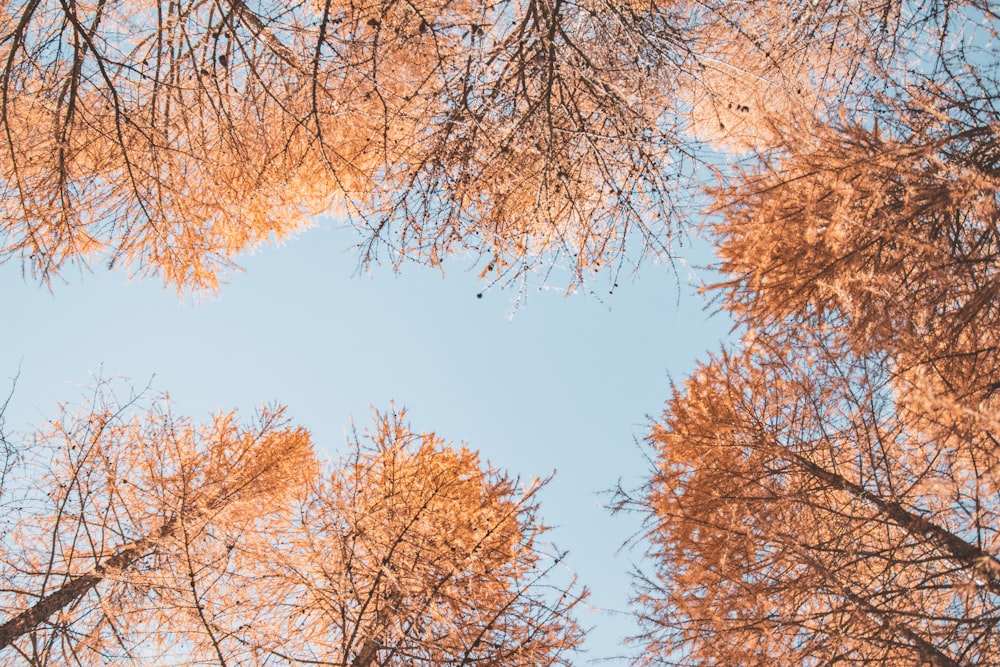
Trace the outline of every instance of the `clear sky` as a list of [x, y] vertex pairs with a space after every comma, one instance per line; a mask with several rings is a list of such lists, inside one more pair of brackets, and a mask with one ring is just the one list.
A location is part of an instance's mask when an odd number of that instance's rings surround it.
[[283, 402], [296, 422], [310, 429], [320, 452], [332, 455], [342, 446], [352, 416], [359, 426], [369, 424], [370, 408], [406, 407], [413, 428], [467, 444], [492, 464], [527, 479], [557, 471], [541, 498], [542, 519], [556, 527], [548, 536], [569, 554], [565, 562], [592, 591], [591, 610], [580, 616], [585, 626], [595, 626], [580, 664], [623, 654], [620, 639], [636, 630], [628, 616], [604, 614], [596, 608], [625, 610], [629, 593], [628, 572], [640, 551], [615, 552], [639, 526], [636, 517], [611, 517], [601, 492], [623, 482], [635, 486], [648, 466], [634, 440], [643, 438], [651, 415], [658, 414], [669, 393], [668, 375], [681, 380], [697, 356], [716, 349], [730, 326], [724, 316], [709, 316], [689, 282], [689, 271], [676, 277], [669, 266], [648, 261], [636, 276], [622, 276], [613, 295], [607, 295], [607, 278], [594, 281], [599, 296], [529, 288], [526, 300], [512, 312], [515, 291], [494, 290], [477, 299], [482, 286], [459, 259], [447, 263], [445, 278], [437, 270], [409, 264], [398, 276], [388, 267], [374, 267], [367, 275], [355, 275], [354, 234], [327, 222], [278, 248], [266, 248], [240, 261], [247, 272], [234, 276], [217, 297], [186, 305], [154, 280], [129, 282], [122, 273], [98, 270], [47, 289], [22, 278], [19, 265], [0, 266], [4, 300], [0, 380], [21, 373], [7, 416], [7, 429], [25, 431], [56, 415], [56, 401], [78, 404], [94, 375], [130, 377], [134, 384], [169, 392], [175, 411], [202, 421], [213, 411], [237, 408], [249, 414], [263, 402]]

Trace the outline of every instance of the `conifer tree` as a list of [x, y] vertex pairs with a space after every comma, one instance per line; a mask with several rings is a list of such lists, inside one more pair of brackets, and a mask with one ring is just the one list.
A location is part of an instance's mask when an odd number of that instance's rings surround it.
[[291, 424], [281, 408], [262, 409], [250, 423], [241, 426], [233, 413], [219, 414], [202, 427], [172, 413], [167, 400], [135, 395], [120, 403], [104, 382], [78, 414], [67, 409], [19, 450], [20, 458], [4, 478], [2, 502], [5, 510], [0, 543], [0, 665], [202, 664], [328, 664], [357, 666], [476, 663], [517, 666], [566, 664], [584, 636], [571, 613], [587, 592], [552, 572], [562, 557], [535, 540], [545, 529], [537, 522], [535, 495], [544, 481], [518, 488], [517, 481], [481, 465], [475, 452], [447, 445], [432, 434], [413, 434], [397, 414], [376, 414], [376, 428], [364, 442], [355, 437], [341, 460], [329, 468], [317, 463], [307, 431]]
[[803, 337], [795, 348], [786, 340], [773, 349], [760, 341], [742, 352], [724, 353], [701, 365], [675, 394], [649, 439], [657, 454], [657, 467], [644, 494], [635, 500], [647, 517], [651, 570], [639, 583], [637, 602], [645, 633], [641, 638], [648, 664], [715, 665], [924, 665], [947, 666], [991, 664], [1000, 653], [996, 624], [1000, 609], [1000, 495], [994, 425], [956, 415], [946, 426], [933, 406], [899, 402], [881, 357], [856, 357], [835, 335]]
[[482, 260], [484, 279], [505, 283], [536, 269], [565, 264], [576, 281], [605, 266], [622, 266], [629, 248], [662, 255], [684, 224], [678, 212], [705, 157], [698, 139], [739, 150], [772, 145], [774, 117], [826, 114], [862, 105], [866, 93], [886, 87], [885, 66], [921, 58], [932, 67], [967, 23], [990, 13], [989, 4], [940, 0], [912, 5], [892, 0], [828, 0], [812, 3], [565, 0], [296, 2], [102, 0], [96, 3], [25, 0], [6, 4], [0, 29], [0, 255], [45, 281], [68, 268], [99, 262], [158, 277], [182, 290], [213, 290], [238, 254], [260, 243], [292, 236], [321, 212], [349, 213], [362, 231], [361, 260], [441, 262], [450, 252], [468, 252]]

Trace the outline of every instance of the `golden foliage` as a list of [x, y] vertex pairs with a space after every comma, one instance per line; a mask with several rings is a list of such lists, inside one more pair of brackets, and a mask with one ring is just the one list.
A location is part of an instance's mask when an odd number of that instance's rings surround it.
[[630, 56], [611, 49], [617, 18], [606, 7], [591, 15], [569, 16], [556, 2], [357, 3], [280, 5], [234, 2], [159, 4], [141, 2], [64, 5], [43, 0], [6, 7], [0, 70], [0, 178], [4, 223], [0, 252], [47, 281], [65, 266], [100, 259], [142, 274], [154, 274], [183, 290], [213, 290], [235, 255], [262, 242], [284, 238], [308, 225], [309, 217], [337, 206], [359, 215], [372, 243], [388, 243], [396, 256], [431, 260], [465, 247], [502, 258], [504, 269], [558, 249], [580, 253], [580, 271], [621, 249], [622, 225], [637, 219], [618, 210], [618, 202], [634, 199], [660, 181], [649, 136], [662, 105], [647, 97], [641, 78], [622, 79], [620, 67]]
[[772, 665], [829, 664], [899, 665], [904, 664], [958, 665], [987, 663], [1000, 653], [1000, 638], [994, 631], [1000, 596], [997, 523], [1000, 501], [995, 474], [998, 458], [987, 431], [967, 431], [979, 444], [940, 438], [940, 431], [920, 432], [918, 416], [895, 405], [878, 361], [855, 358], [843, 347], [807, 335], [802, 348], [753, 349], [731, 356], [725, 354], [700, 367], [676, 394], [650, 437], [659, 461], [644, 500], [652, 521], [648, 534], [655, 571], [643, 584], [639, 595], [650, 663]]
[[722, 282], [714, 286], [744, 335], [737, 349], [704, 363], [678, 388], [650, 438], [658, 465], [639, 499], [622, 498], [648, 516], [652, 573], [639, 579], [638, 600], [649, 664], [967, 665], [996, 663], [1000, 642], [994, 631], [1000, 600], [1000, 552], [997, 529], [1000, 507], [995, 301], [998, 203], [994, 57], [964, 60], [964, 53], [943, 65], [939, 78], [870, 98], [868, 113], [825, 124], [792, 116], [771, 122], [776, 142], [712, 192]]
[[539, 481], [519, 490], [517, 481], [481, 465], [476, 454], [463, 447], [454, 449], [432, 434], [415, 434], [404, 424], [404, 414], [376, 414], [374, 428], [362, 439], [355, 438], [330, 475], [305, 496], [289, 543], [269, 555], [277, 576], [258, 578], [259, 598], [288, 600], [286, 631], [268, 636], [255, 627], [243, 629], [240, 638], [291, 662], [316, 660], [355, 665], [385, 665], [486, 663], [496, 665], [568, 665], [568, 657], [583, 635], [571, 617], [572, 608], [586, 595], [571, 584], [542, 594], [541, 585], [562, 555], [544, 556], [535, 538], [545, 529], [537, 523], [534, 496], [542, 485]]
[[437, 265], [450, 252], [472, 252], [487, 266], [484, 277], [503, 283], [553, 265], [565, 266], [577, 282], [603, 266], [621, 265], [628, 251], [662, 253], [682, 223], [675, 215], [699, 151], [691, 136], [738, 149], [774, 144], [776, 117], [793, 113], [812, 118], [876, 84], [878, 66], [924, 48], [928, 34], [941, 35], [955, 11], [950, 2], [936, 2], [911, 13], [892, 0], [843, 0], [815, 3], [632, 2], [546, 0], [284, 3], [231, 1], [158, 4], [146, 0], [69, 4], [46, 0], [6, 3], [0, 22], [0, 215], [0, 257], [20, 261], [28, 272], [47, 281], [68, 267], [99, 261], [159, 277], [182, 291], [213, 290], [237, 255], [263, 242], [280, 240], [306, 227], [314, 215], [335, 210], [351, 214], [366, 236], [359, 249], [365, 262], [387, 253], [394, 266], [409, 258]]
[[[571, 614], [585, 594], [571, 582], [561, 588], [550, 574], [562, 555], [547, 556], [535, 539], [545, 529], [536, 522], [538, 481], [522, 489], [514, 479], [480, 465], [477, 454], [407, 430], [400, 415], [379, 415], [367, 444], [352, 441], [350, 454], [322, 476], [306, 431], [291, 426], [280, 408], [262, 410], [251, 425], [240, 425], [233, 413], [219, 414], [203, 427], [172, 414], [165, 399], [150, 402], [136, 396], [121, 404], [103, 383], [80, 414], [63, 413], [36, 436], [31, 455], [4, 486], [6, 504], [18, 503], [6, 522], [0, 566], [0, 650], [5, 664], [248, 664], [301, 664], [313, 661], [361, 666], [486, 661], [496, 665], [563, 665], [584, 636]], [[40, 465], [48, 468], [42, 477], [32, 476]]]
[[[287, 510], [295, 489], [315, 476], [316, 466], [307, 432], [290, 426], [281, 409], [264, 409], [252, 425], [238, 425], [233, 414], [218, 415], [209, 425], [199, 427], [172, 414], [165, 399], [141, 409], [144, 399], [133, 397], [121, 404], [105, 383], [96, 387], [90, 403], [76, 415], [64, 407], [61, 416], [38, 433], [32, 445], [34, 463], [24, 470], [16, 485], [24, 495], [12, 520], [13, 532], [4, 540], [8, 548], [2, 566], [4, 623], [0, 628], [0, 645], [32, 664], [58, 664], [72, 654], [72, 663], [98, 664], [133, 651], [157, 624], [157, 615], [175, 612], [158, 606], [174, 592], [186, 590], [194, 567], [218, 577], [226, 535], [235, 540], [249, 524]], [[38, 464], [48, 467], [42, 479], [27, 477]]]
[[764, 165], [732, 187], [715, 192], [725, 216], [715, 228], [720, 238], [721, 269], [733, 279], [726, 284], [728, 308], [742, 321], [761, 331], [779, 331], [789, 319], [810, 327], [840, 322], [858, 352], [887, 351], [901, 370], [922, 366], [928, 375], [939, 377], [949, 391], [974, 403], [990, 397], [1000, 376], [996, 361], [998, 321], [997, 278], [993, 268], [1000, 245], [997, 191], [1000, 181], [993, 118], [978, 118], [976, 123], [935, 115], [925, 106], [904, 119], [895, 131], [849, 125], [842, 127], [815, 127], [811, 132], [787, 135], [786, 155]]

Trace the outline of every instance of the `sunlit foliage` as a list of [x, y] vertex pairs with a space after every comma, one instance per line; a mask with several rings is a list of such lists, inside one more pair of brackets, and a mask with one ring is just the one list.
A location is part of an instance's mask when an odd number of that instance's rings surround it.
[[685, 181], [703, 159], [697, 138], [739, 150], [773, 144], [775, 116], [822, 115], [880, 86], [879, 67], [920, 54], [930, 64], [936, 61], [926, 42], [962, 32], [963, 4], [940, 0], [913, 7], [890, 0], [833, 0], [818, 3], [628, 2], [549, 0], [279, 3], [232, 0], [159, 4], [140, 0], [82, 3], [31, 0], [4, 4], [0, 19], [0, 256], [21, 263], [27, 273], [47, 281], [70, 267], [100, 262], [159, 277], [183, 291], [213, 290], [238, 254], [260, 243], [287, 238], [323, 212], [349, 213], [363, 233], [359, 259], [440, 263], [450, 252], [470, 253], [482, 263], [484, 279], [504, 284], [533, 271], [560, 265], [578, 282], [604, 266], [622, 266], [628, 255], [665, 254], [682, 223], [676, 210], [690, 191]]
[[1000, 655], [996, 626], [1000, 604], [998, 409], [997, 323], [998, 121], [995, 37], [997, 18], [988, 7], [966, 7], [951, 16], [971, 31], [955, 42], [938, 33], [953, 49], [924, 55], [907, 70], [884, 69], [885, 87], [826, 121], [795, 113], [770, 118], [767, 141], [714, 188], [707, 231], [717, 244], [721, 281], [711, 288], [723, 309], [734, 316], [741, 341], [704, 364], [678, 386], [649, 438], [657, 465], [644, 489], [619, 500], [647, 517], [649, 569], [637, 578], [636, 609], [643, 622], [644, 659], [651, 664], [772, 665], [972, 665], [996, 663]]
[[647, 515], [653, 572], [640, 581], [638, 591], [649, 664], [706, 665], [971, 665], [992, 663], [1000, 652], [997, 620], [1000, 615], [1000, 522], [1000, 461], [995, 445], [995, 425], [957, 417], [947, 424], [920, 404], [897, 404], [881, 358], [858, 358], [830, 337], [808, 336], [796, 347], [786, 340], [775, 350], [760, 342], [739, 353], [723, 354], [702, 365], [677, 391], [649, 439], [657, 454], [657, 468], [644, 495], [636, 500]]
[[[287, 631], [271, 649], [275, 655], [293, 662], [331, 661], [361, 666], [482, 664], [516, 666], [571, 664], [572, 650], [583, 638], [570, 613], [586, 592], [553, 576], [563, 554], [546, 552], [538, 537], [545, 529], [538, 521], [535, 495], [544, 482], [535, 481], [525, 486], [495, 470], [483, 468], [476, 454], [463, 447], [454, 448], [431, 433], [412, 433], [401, 414], [376, 414], [373, 429], [351, 439], [347, 452], [302, 501], [290, 541], [273, 552], [269, 559], [279, 576], [258, 579], [262, 598], [288, 600]], [[245, 628], [247, 644], [258, 640], [255, 626]]]
[[21, 458], [5, 477], [0, 567], [0, 657], [5, 665], [196, 664], [331, 664], [364, 667], [411, 664], [446, 665], [468, 661], [515, 666], [564, 664], [584, 635], [570, 613], [586, 593], [569, 579], [561, 588], [551, 572], [562, 556], [548, 556], [536, 537], [545, 529], [537, 523], [534, 496], [542, 482], [519, 488], [515, 480], [481, 466], [473, 451], [451, 448], [433, 435], [413, 435], [397, 415], [376, 415], [376, 429], [364, 445], [355, 439], [343, 459], [325, 470], [314, 457], [308, 432], [290, 424], [280, 408], [262, 410], [249, 425], [240, 425], [232, 413], [219, 414], [202, 427], [171, 413], [167, 400], [133, 396], [121, 403], [103, 382], [79, 414], [68, 409], [18, 449]]

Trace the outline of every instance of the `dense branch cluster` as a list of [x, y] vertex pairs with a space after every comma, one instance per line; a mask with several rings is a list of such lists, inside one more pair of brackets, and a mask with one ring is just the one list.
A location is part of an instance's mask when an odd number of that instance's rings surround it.
[[497, 471], [483, 468], [475, 454], [427, 434], [412, 434], [399, 413], [378, 414], [373, 432], [352, 441], [346, 456], [328, 471], [315, 460], [307, 431], [291, 426], [281, 409], [264, 409], [251, 424], [240, 425], [232, 413], [220, 414], [202, 428], [172, 414], [167, 403], [136, 398], [118, 404], [108, 385], [101, 385], [79, 416], [67, 412], [36, 435], [31, 454], [9, 477], [0, 578], [0, 652], [30, 665], [169, 664], [321, 664], [354, 666], [481, 663], [524, 666], [564, 664], [583, 636], [571, 613], [587, 593], [571, 581], [559, 583], [551, 570], [562, 557], [535, 540], [541, 533], [534, 496], [544, 481], [525, 486]]
[[[659, 463], [643, 493], [620, 499], [647, 515], [652, 570], [639, 577], [636, 602], [644, 623], [648, 662], [657, 664], [970, 665], [993, 663], [1000, 654], [995, 628], [1000, 609], [1000, 547], [996, 530], [1000, 505], [996, 281], [998, 198], [996, 54], [969, 48], [929, 66], [894, 88], [867, 98], [864, 112], [854, 109], [824, 122], [806, 117], [775, 119], [775, 143], [710, 191], [714, 218], [708, 228], [717, 245], [723, 281], [713, 287], [743, 333], [741, 343], [705, 363], [679, 387], [649, 439]], [[996, 19], [987, 8], [979, 16], [978, 41], [996, 33]]]
[[483, 260], [485, 278], [505, 284], [532, 271], [562, 265], [577, 282], [604, 266], [620, 266], [633, 252], [664, 254], [682, 223], [676, 211], [703, 156], [691, 136], [740, 149], [767, 145], [776, 139], [772, 117], [831, 108], [878, 84], [874, 67], [892, 61], [929, 30], [943, 33], [958, 9], [943, 1], [916, 8], [888, 0], [842, 0], [826, 3], [673, 3], [552, 0], [278, 3], [228, 0], [170, 3], [106, 1], [88, 4], [30, 0], [9, 4], [0, 22], [0, 215], [0, 256], [22, 263], [26, 271], [47, 281], [66, 267], [97, 260], [161, 278], [182, 290], [213, 290], [235, 256], [257, 244], [295, 234], [320, 212], [350, 213], [364, 233], [360, 259], [440, 263], [447, 254], [467, 250]]
[[723, 355], [700, 367], [676, 394], [651, 438], [661, 457], [645, 501], [656, 522], [650, 536], [657, 572], [640, 584], [640, 600], [653, 654], [661, 659], [680, 649], [688, 654], [682, 664], [901, 664], [970, 665], [987, 663], [1000, 653], [996, 624], [1000, 609], [998, 456], [992, 433], [977, 421], [958, 418], [944, 425], [919, 406], [897, 404], [884, 357], [857, 358], [830, 334], [771, 349], [761, 342], [740, 354]]

